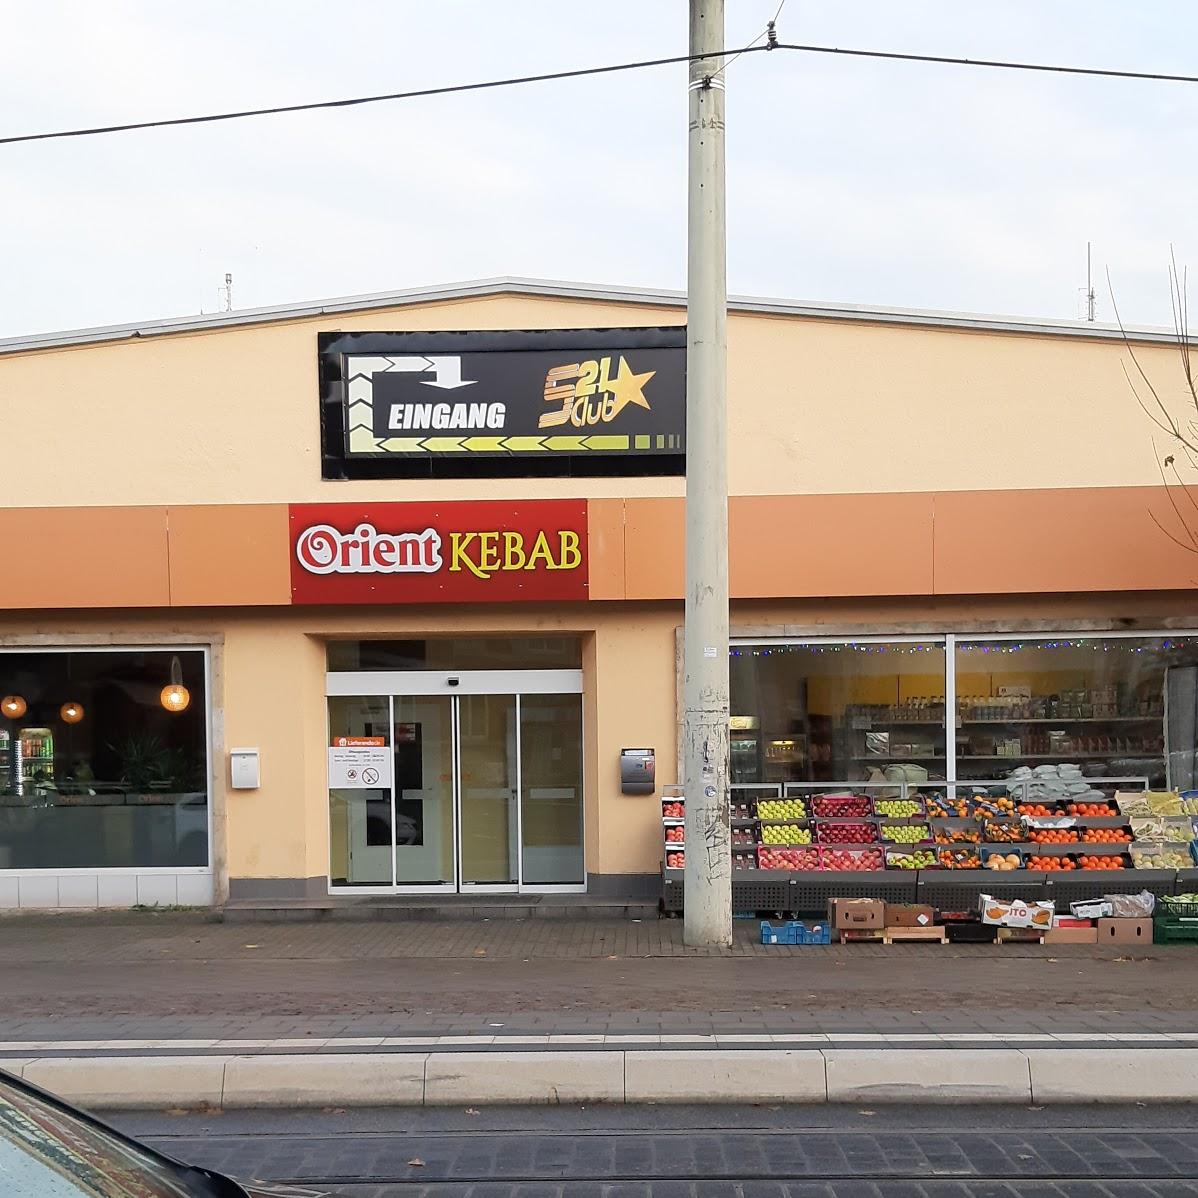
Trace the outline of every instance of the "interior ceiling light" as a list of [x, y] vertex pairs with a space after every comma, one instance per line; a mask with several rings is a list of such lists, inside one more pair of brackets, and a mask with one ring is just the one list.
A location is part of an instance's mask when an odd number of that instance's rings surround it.
[[25, 715], [27, 710], [26, 700], [20, 695], [6, 695], [0, 702], [0, 713], [10, 719], [18, 719]]
[[59, 711], [60, 717], [66, 724], [77, 724], [84, 718], [85, 710], [82, 704], [74, 701], [70, 701], [63, 704]]
[[163, 708], [169, 712], [177, 713], [186, 710], [190, 703], [190, 694], [188, 690], [182, 683], [182, 675], [181, 666], [178, 656], [174, 655], [171, 660], [170, 674], [171, 680], [170, 684], [164, 687], [160, 693], [160, 702]]

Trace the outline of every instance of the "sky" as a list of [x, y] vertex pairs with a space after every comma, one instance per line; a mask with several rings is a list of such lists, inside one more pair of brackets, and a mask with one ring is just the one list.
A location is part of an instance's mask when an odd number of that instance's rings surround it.
[[[659, 288], [685, 286], [686, 67], [679, 65], [589, 79], [202, 126], [0, 147], [0, 336], [216, 311], [226, 270], [233, 274], [235, 307], [257, 307], [506, 275]], [[745, 56], [728, 69], [728, 281], [732, 294], [1072, 319], [1082, 314], [1087, 240], [1092, 242], [1098, 319], [1113, 319], [1107, 271], [1125, 323], [1169, 324], [1168, 257], [1198, 265], [1198, 157], [1189, 150], [1198, 120], [1198, 85], [1021, 74], [960, 67], [868, 61], [776, 51]], [[686, 53], [686, 0], [209, 0], [201, 5], [159, 0], [0, 0], [5, 67], [0, 74], [0, 136], [409, 89]], [[1192, 0], [787, 0], [778, 25], [781, 41], [1194, 74], [1198, 5]], [[727, 46], [745, 45], [763, 30], [779, 0], [727, 0]]]

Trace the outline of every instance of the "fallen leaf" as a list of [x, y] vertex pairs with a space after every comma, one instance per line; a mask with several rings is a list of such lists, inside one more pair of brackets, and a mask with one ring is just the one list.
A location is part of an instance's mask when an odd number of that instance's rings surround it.
[[255, 949], [259, 948], [259, 944], [245, 944], [242, 948], [249, 949]]
[[464, 1113], [468, 1116], [478, 1116], [480, 1113], [478, 1109], [472, 1108], [467, 1108]]
[[864, 1116], [872, 1116], [876, 1115], [876, 1111], [872, 1110], [862, 1109], [864, 1110], [858, 1110], [857, 1114]]
[[486, 950], [482, 948], [474, 949], [473, 956], [476, 957], [485, 957], [487, 954]]
[[418, 1158], [413, 1158], [407, 1161], [407, 1165], [410, 1167], [424, 1167], [426, 1162], [422, 1159], [417, 1157]]

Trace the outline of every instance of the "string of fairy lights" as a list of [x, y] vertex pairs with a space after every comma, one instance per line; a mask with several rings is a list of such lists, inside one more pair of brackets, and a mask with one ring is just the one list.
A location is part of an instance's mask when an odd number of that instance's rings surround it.
[[[957, 641], [955, 648], [960, 653], [979, 653], [985, 655], [1007, 655], [1029, 650], [1089, 649], [1096, 653], [1118, 652], [1135, 654], [1152, 653], [1165, 653], [1198, 646], [1194, 638], [1109, 639], [1099, 638], [1076, 639], [1032, 639], [1021, 641]], [[945, 655], [946, 644], [938, 642], [860, 642], [846, 641], [837, 643], [735, 644], [729, 649], [731, 658], [751, 657], [756, 658], [798, 654], [819, 656], [829, 654], [856, 653], [869, 655], [910, 656], [928, 654]]]

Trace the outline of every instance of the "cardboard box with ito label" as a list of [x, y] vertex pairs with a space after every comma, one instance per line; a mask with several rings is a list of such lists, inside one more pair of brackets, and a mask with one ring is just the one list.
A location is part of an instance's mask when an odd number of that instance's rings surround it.
[[929, 927], [933, 926], [935, 919], [935, 909], [929, 905], [917, 904], [898, 904], [886, 903], [884, 915], [886, 928]]
[[1152, 945], [1153, 941], [1153, 920], [1149, 918], [1100, 918], [1097, 927], [1097, 939], [1099, 943], [1127, 945], [1132, 944]]
[[1055, 907], [1054, 901], [1038, 901], [1006, 900], [983, 894], [979, 898], [979, 909], [982, 923], [1001, 927], [1047, 931], [1051, 929]]
[[885, 926], [886, 904], [880, 900], [871, 899], [833, 898], [829, 901], [829, 919], [834, 930], [880, 929]]

